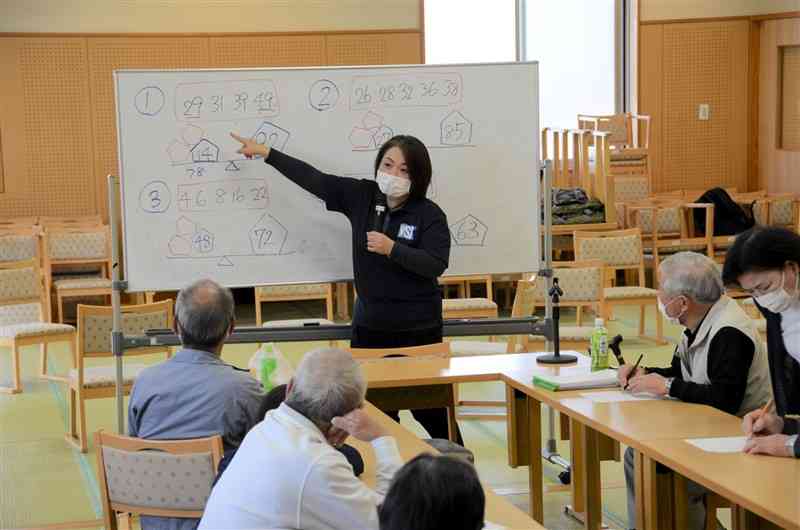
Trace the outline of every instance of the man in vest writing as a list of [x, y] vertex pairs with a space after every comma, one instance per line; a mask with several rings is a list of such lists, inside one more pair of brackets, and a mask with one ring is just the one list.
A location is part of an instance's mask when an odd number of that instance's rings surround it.
[[[709, 257], [693, 252], [680, 252], [663, 260], [658, 270], [658, 307], [666, 319], [685, 328], [675, 349], [671, 364], [668, 368], [639, 367], [633, 374], [633, 366], [628, 364], [621, 366], [618, 375], [621, 385], [634, 393], [650, 393], [691, 403], [705, 404], [740, 417], [768, 402], [771, 396], [767, 357], [754, 322], [733, 299], [726, 296], [718, 267]], [[688, 510], [689, 530], [702, 530], [705, 525], [705, 488], [688, 480]], [[628, 497], [629, 527], [635, 528], [634, 479], [634, 451], [629, 448], [625, 455], [625, 473]]]

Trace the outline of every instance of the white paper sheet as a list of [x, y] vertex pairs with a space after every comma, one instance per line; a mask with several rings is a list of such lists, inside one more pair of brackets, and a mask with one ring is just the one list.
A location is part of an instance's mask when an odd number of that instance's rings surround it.
[[490, 521], [486, 520], [485, 519], [483, 530], [505, 530], [507, 527], [499, 525]]
[[694, 439], [686, 439], [687, 442], [707, 452], [718, 453], [733, 453], [742, 452], [747, 439], [745, 436], [738, 436], [736, 437], [702, 438]]
[[655, 394], [645, 393], [639, 393], [635, 394], [619, 390], [613, 390], [609, 391], [605, 391], [586, 393], [580, 395], [596, 403], [609, 403], [633, 401], [656, 400], [663, 399]]

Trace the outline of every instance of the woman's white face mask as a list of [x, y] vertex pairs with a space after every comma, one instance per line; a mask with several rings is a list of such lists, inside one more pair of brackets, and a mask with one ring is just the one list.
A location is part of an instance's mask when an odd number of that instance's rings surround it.
[[761, 295], [754, 297], [758, 304], [770, 311], [774, 313], [780, 313], [785, 311], [800, 299], [800, 274], [795, 274], [794, 294], [789, 293], [785, 287], [785, 272], [781, 270], [781, 283], [779, 287]]
[[411, 185], [410, 179], [400, 177], [378, 170], [376, 174], [376, 181], [382, 193], [383, 193], [389, 197], [397, 199], [405, 196], [409, 194]]
[[667, 314], [667, 308], [680, 298], [678, 296], [666, 304], [664, 304], [661, 300], [657, 298], [657, 302], [658, 308], [661, 313], [666, 320], [672, 324], [677, 325], [682, 325], [679, 320], [682, 314], [673, 317]]

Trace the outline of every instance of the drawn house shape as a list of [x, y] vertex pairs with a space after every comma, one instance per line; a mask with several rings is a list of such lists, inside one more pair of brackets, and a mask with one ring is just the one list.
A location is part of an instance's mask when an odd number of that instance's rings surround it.
[[441, 143], [444, 145], [465, 145], [470, 143], [472, 135], [472, 123], [459, 111], [452, 111], [441, 121]]
[[270, 146], [279, 150], [283, 151], [291, 135], [288, 131], [271, 122], [263, 122], [253, 135], [252, 139], [258, 143]]
[[213, 162], [218, 162], [219, 158], [219, 147], [207, 139], [203, 138], [191, 149], [192, 160], [194, 163]]

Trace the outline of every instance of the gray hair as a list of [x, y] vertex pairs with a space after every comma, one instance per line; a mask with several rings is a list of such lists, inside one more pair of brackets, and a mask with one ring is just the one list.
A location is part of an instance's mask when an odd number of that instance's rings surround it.
[[175, 318], [179, 326], [181, 341], [184, 346], [205, 350], [217, 348], [223, 341], [234, 320], [234, 300], [230, 290], [209, 279], [202, 279], [191, 284], [180, 291], [177, 297], [175, 312]]
[[332, 418], [345, 415], [358, 408], [363, 404], [366, 393], [366, 382], [360, 367], [348, 352], [335, 348], [321, 348], [305, 354], [295, 371], [291, 390], [286, 399], [286, 404], [310, 420], [324, 432], [329, 428]]
[[724, 287], [718, 265], [707, 256], [698, 253], [685, 251], [674, 254], [662, 261], [659, 268], [660, 278], [660, 287], [666, 294], [674, 296], [684, 295], [698, 303], [705, 304], [715, 304], [724, 293]]

